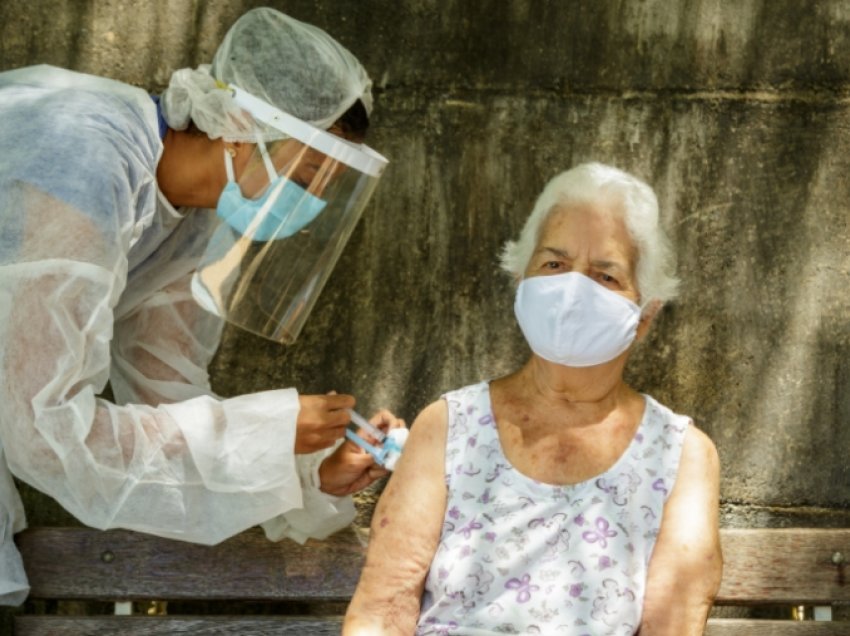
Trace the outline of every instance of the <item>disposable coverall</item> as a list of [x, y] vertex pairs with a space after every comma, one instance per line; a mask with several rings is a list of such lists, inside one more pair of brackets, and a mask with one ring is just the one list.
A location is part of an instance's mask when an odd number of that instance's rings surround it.
[[[0, 604], [19, 604], [27, 594], [27, 583], [12, 536], [25, 527], [24, 510], [10, 473], [51, 496], [84, 524], [103, 529], [119, 527], [211, 545], [262, 521], [270, 538], [325, 536], [351, 522], [355, 513], [351, 499], [327, 496], [318, 490], [317, 466], [333, 449], [308, 455], [294, 455], [298, 394], [291, 388], [222, 399], [211, 392], [206, 369], [221, 336], [221, 320], [199, 308], [188, 291], [191, 274], [217, 222], [214, 210], [175, 210], [158, 191], [154, 173], [162, 150], [156, 104], [145, 91], [111, 80], [40, 66], [0, 74], [0, 303]], [[96, 398], [109, 382], [116, 402]]]

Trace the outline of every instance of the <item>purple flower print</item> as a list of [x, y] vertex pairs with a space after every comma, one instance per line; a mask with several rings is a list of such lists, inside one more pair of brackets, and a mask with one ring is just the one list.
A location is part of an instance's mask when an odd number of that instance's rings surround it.
[[493, 542], [495, 542], [496, 536], [497, 536], [495, 532], [488, 532], [484, 534], [484, 538], [488, 541]]
[[675, 432], [679, 433], [683, 432], [685, 427], [674, 422], [670, 422], [664, 425], [664, 433], [669, 436], [671, 432], [675, 431]]
[[[546, 599], [537, 607], [532, 607], [528, 610], [530, 615], [537, 620], [539, 624], [532, 624], [527, 626], [527, 634], [536, 634], [551, 633], [550, 631], [544, 632], [541, 626], [551, 624], [559, 614], [559, 609], [548, 607]], [[544, 594], [549, 594], [552, 590], [544, 590]]]
[[494, 440], [488, 444], [481, 444], [477, 446], [477, 452], [484, 455], [488, 460], [494, 455], [499, 452], [499, 445], [498, 440]]
[[463, 535], [465, 539], [470, 539], [473, 531], [478, 530], [483, 528], [482, 524], [478, 522], [473, 518], [468, 522], [466, 526], [457, 531]]
[[575, 577], [580, 577], [586, 570], [585, 566], [579, 561], [571, 560], [567, 562], [570, 568], [570, 574]]
[[582, 514], [580, 514], [574, 518], [574, 523], [577, 525], [581, 526], [585, 525], [585, 520]]
[[550, 537], [546, 539], [546, 543], [549, 547], [546, 552], [554, 557], [569, 550], [571, 534], [564, 526], [558, 526], [556, 531], [550, 535]]
[[627, 504], [629, 495], [635, 493], [641, 480], [637, 475], [623, 472], [613, 478], [601, 478], [596, 481], [596, 486], [611, 497], [612, 501], [617, 505], [622, 506]]
[[453, 506], [447, 513], [449, 517], [456, 520], [460, 518], [461, 513], [457, 506]]
[[604, 555], [599, 557], [598, 564], [598, 569], [601, 571], [610, 568], [613, 564], [609, 556]]
[[484, 480], [488, 483], [491, 483], [497, 479], [498, 479], [502, 471], [506, 467], [502, 464], [496, 464], [492, 469], [492, 471], [488, 473]]
[[579, 583], [571, 585], [569, 589], [569, 595], [573, 598], [578, 598], [581, 594], [583, 590], [583, 585]]
[[548, 520], [544, 517], [537, 517], [528, 522], [527, 527], [533, 529], [542, 526], [547, 528], [551, 528], [554, 526], [559, 526], [565, 522], [567, 517], [565, 513], [558, 512], [553, 514]]
[[531, 593], [540, 590], [539, 586], [530, 583], [531, 579], [530, 574], [524, 574], [520, 579], [516, 578], [509, 579], [505, 585], [505, 589], [517, 590], [517, 595], [516, 600], [520, 603], [527, 603], [531, 598]]
[[470, 436], [467, 440], [467, 446], [471, 448], [475, 447], [477, 443], [477, 437], [475, 436]]
[[595, 524], [597, 528], [583, 532], [582, 534], [582, 538], [589, 543], [598, 543], [601, 548], [606, 548], [608, 544], [607, 539], [618, 535], [616, 531], [609, 529], [609, 523], [604, 517], [598, 517]]
[[663, 478], [660, 478], [654, 481], [652, 485], [652, 490], [662, 492], [666, 496], [668, 493], [665, 482]]
[[465, 415], [461, 413], [457, 413], [456, 419], [452, 427], [452, 434], [453, 438], [462, 436], [468, 434], [469, 428], [467, 425], [467, 419]]
[[458, 623], [454, 621], [450, 621], [448, 625], [440, 626], [435, 627], [434, 634], [442, 636], [449, 636], [458, 628]]
[[488, 604], [487, 610], [487, 614], [492, 618], [498, 618], [506, 611], [499, 603], [494, 601]]
[[472, 580], [470, 582], [475, 590], [472, 595], [482, 596], [488, 593], [495, 578], [493, 574], [484, 568], [480, 563], [477, 563], [472, 566], [471, 573], [466, 577]]
[[535, 500], [529, 497], [525, 496], [521, 496], [517, 499], [521, 502], [521, 509], [524, 509], [530, 506], [536, 506]]
[[[611, 628], [617, 625], [622, 625], [622, 618], [620, 610], [624, 604], [632, 603], [635, 599], [635, 595], [629, 588], [625, 588], [621, 591], [617, 582], [612, 579], [606, 579], [603, 583], [602, 589], [593, 602], [593, 608], [591, 612], [591, 617], [595, 620], [601, 621]], [[632, 633], [631, 629], [628, 633]]]
[[482, 426], [487, 426], [494, 425], [494, 419], [491, 413], [489, 413], [479, 418], [478, 423]]
[[478, 499], [479, 502], [485, 504], [489, 504], [492, 500], [490, 493], [490, 487], [486, 488], [484, 492]]

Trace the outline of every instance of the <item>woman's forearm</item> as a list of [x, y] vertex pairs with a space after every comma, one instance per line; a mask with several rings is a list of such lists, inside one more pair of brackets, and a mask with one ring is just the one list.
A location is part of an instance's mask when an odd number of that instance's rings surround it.
[[645, 604], [643, 618], [637, 636], [702, 636], [704, 632], [707, 618], [713, 602], [713, 594], [703, 593], [684, 599], [677, 599], [663, 605]]
[[367, 563], [364, 569], [356, 592], [346, 614], [342, 632], [343, 636], [409, 636], [414, 633], [419, 614], [422, 583], [421, 577], [418, 585], [413, 585], [410, 579], [403, 581], [399, 571], [389, 574], [386, 569], [371, 566]]

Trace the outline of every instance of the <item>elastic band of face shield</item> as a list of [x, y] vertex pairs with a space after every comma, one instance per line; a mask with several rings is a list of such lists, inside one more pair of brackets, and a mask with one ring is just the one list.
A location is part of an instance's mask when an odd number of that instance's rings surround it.
[[387, 160], [363, 144], [355, 144], [311, 125], [283, 111], [239, 88], [232, 86], [227, 86], [238, 106], [248, 112], [256, 120], [273, 127], [293, 138], [369, 176], [378, 177], [387, 165]]

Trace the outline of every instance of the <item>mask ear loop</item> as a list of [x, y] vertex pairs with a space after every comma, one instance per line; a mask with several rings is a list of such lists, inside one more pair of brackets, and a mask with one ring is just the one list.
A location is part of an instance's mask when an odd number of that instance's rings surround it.
[[657, 299], [651, 298], [637, 304], [640, 310], [639, 317], [641, 321], [645, 320], [646, 316], [645, 310], [658, 300]]
[[264, 142], [258, 134], [257, 139], [257, 143], [266, 169], [269, 177], [270, 184], [274, 183], [278, 176], [277, 170], [271, 160]]
[[233, 164], [233, 159], [231, 153], [226, 147], [224, 151], [226, 176], [227, 176], [228, 182], [235, 182], [235, 176]]

